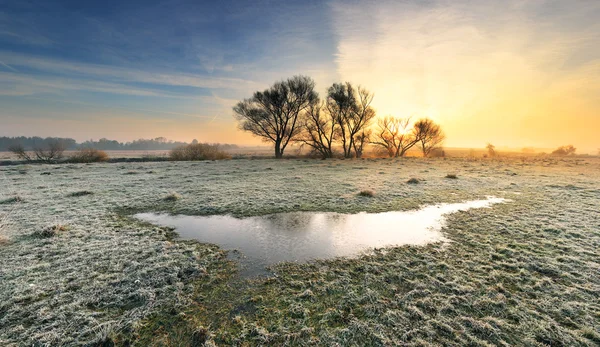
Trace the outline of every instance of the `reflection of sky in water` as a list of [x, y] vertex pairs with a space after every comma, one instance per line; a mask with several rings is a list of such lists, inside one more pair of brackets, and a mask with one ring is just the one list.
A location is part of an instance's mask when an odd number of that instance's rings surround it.
[[453, 204], [439, 204], [414, 211], [398, 212], [348, 214], [313, 212], [292, 212], [245, 218], [236, 218], [229, 216], [171, 216], [163, 214], [142, 213], [135, 216], [142, 220], [161, 225], [175, 227], [180, 236], [185, 239], [193, 239], [203, 242], [216, 244], [225, 249], [238, 249], [242, 254], [242, 262], [246, 272], [254, 274], [263, 272], [264, 267], [282, 261], [294, 261], [303, 262], [313, 259], [321, 259], [339, 256], [351, 256], [376, 247], [404, 245], [419, 245], [442, 240], [441, 228], [444, 221], [443, 215], [465, 209], [486, 207], [506, 200], [491, 197], [487, 199]]

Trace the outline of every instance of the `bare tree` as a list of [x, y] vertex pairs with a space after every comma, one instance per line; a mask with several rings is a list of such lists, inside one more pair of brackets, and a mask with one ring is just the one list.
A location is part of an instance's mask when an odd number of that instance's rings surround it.
[[401, 157], [419, 141], [414, 135], [414, 133], [409, 130], [410, 118], [403, 119], [398, 117], [387, 116], [379, 119], [374, 141], [371, 143], [383, 147], [387, 152], [390, 157]]
[[424, 157], [428, 157], [433, 151], [441, 147], [442, 144], [445, 139], [445, 136], [440, 126], [431, 120], [431, 119], [425, 118], [421, 119], [414, 124], [413, 135], [418, 140]]
[[323, 102], [318, 101], [311, 104], [307, 110], [303, 119], [302, 125], [304, 130], [299, 139], [300, 142], [312, 148], [312, 150], [320, 154], [322, 158], [329, 158], [333, 157], [333, 153], [332, 146], [337, 137], [337, 129], [339, 126], [336, 121], [336, 120], [326, 108]]
[[488, 152], [489, 157], [495, 157], [497, 155], [494, 144], [488, 143], [486, 147], [486, 148]]
[[61, 141], [57, 139], [51, 140], [44, 146], [34, 147], [33, 151], [37, 159], [37, 160], [45, 162], [50, 163], [54, 162], [63, 158], [63, 154], [66, 148], [65, 144]]
[[33, 159], [32, 155], [25, 150], [24, 146], [20, 144], [16, 144], [9, 147], [8, 150], [17, 156], [19, 159], [29, 161], [33, 161]]
[[309, 76], [295, 76], [287, 80], [278, 82], [263, 92], [255, 92], [252, 98], [239, 102], [233, 109], [240, 128], [262, 138], [263, 140], [274, 144], [275, 158], [281, 158], [289, 142], [297, 137], [301, 130], [300, 123], [300, 115], [318, 100], [318, 94], [314, 91], [315, 83]]
[[354, 88], [350, 82], [344, 83], [334, 83], [328, 90], [327, 104], [327, 109], [339, 125], [338, 132], [341, 140], [344, 153], [344, 157], [348, 158], [361, 156], [364, 144], [368, 142], [368, 137], [365, 131], [376, 114], [373, 108], [370, 106], [374, 95], [362, 87]]

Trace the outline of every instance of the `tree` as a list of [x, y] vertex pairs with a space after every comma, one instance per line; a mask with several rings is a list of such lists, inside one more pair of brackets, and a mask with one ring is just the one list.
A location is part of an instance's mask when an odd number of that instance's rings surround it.
[[38, 161], [39, 160], [47, 163], [51, 163], [55, 161], [63, 158], [63, 154], [66, 148], [65, 144], [59, 139], [55, 139], [53, 140], [47, 141], [46, 145], [34, 147], [33, 151]]
[[275, 158], [281, 158], [289, 142], [297, 137], [301, 131], [300, 122], [300, 116], [313, 104], [318, 101], [318, 94], [314, 91], [315, 83], [309, 76], [295, 76], [284, 81], [277, 82], [268, 89], [262, 92], [255, 92], [253, 96], [238, 103], [233, 109], [241, 129], [261, 138], [265, 141], [274, 143]]
[[400, 157], [404, 156], [406, 152], [416, 144], [419, 140], [414, 136], [414, 132], [409, 131], [410, 118], [403, 119], [398, 117], [387, 116], [378, 120], [377, 128], [375, 131], [375, 137], [373, 143], [385, 149], [390, 157]]
[[302, 121], [303, 132], [299, 139], [300, 142], [312, 148], [312, 150], [320, 154], [323, 159], [333, 157], [333, 153], [332, 146], [337, 137], [337, 131], [339, 126], [336, 120], [326, 108], [324, 102], [318, 101], [310, 105]]
[[493, 144], [489, 143], [488, 143], [486, 147], [486, 148], [488, 152], [489, 157], [495, 157], [497, 154], [495, 150], [495, 146]]
[[334, 83], [328, 90], [327, 102], [326, 103], [328, 111], [336, 121], [338, 125], [338, 135], [341, 140], [345, 158], [350, 158], [354, 156], [359, 157], [362, 153], [362, 149], [368, 138], [367, 134], [364, 130], [368, 127], [370, 123], [375, 116], [375, 111], [370, 105], [373, 99], [373, 94], [361, 87], [354, 88], [351, 83]]
[[356, 135], [355, 136], [353, 140], [353, 146], [356, 158], [361, 158], [364, 150], [364, 146], [370, 142], [372, 133], [370, 129], [366, 130], [362, 129], [361, 132]]
[[564, 156], [569, 155], [574, 155], [576, 151], [576, 149], [573, 145], [569, 145], [567, 146], [562, 146], [558, 148], [552, 152], [552, 155]]
[[431, 119], [425, 118], [421, 119], [415, 123], [413, 131], [413, 136], [417, 139], [422, 151], [424, 157], [428, 157], [433, 151], [441, 147], [442, 144], [445, 139], [445, 136], [440, 126], [431, 120]]
[[30, 153], [28, 153], [25, 149], [23, 145], [19, 144], [15, 144], [8, 147], [8, 150], [16, 155], [19, 159], [28, 161], [32, 161], [33, 159]]

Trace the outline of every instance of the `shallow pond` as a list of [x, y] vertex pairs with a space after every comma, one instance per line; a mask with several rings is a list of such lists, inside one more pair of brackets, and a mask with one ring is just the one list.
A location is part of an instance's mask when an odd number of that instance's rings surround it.
[[294, 212], [244, 218], [237, 218], [225, 215], [201, 216], [192, 216], [145, 213], [135, 214], [137, 218], [158, 225], [174, 227], [176, 232], [184, 239], [194, 239], [202, 242], [216, 244], [227, 250], [238, 250], [242, 276], [265, 274], [267, 266], [283, 261], [305, 262], [314, 259], [323, 259], [341, 256], [354, 256], [374, 248], [404, 245], [419, 245], [444, 240], [441, 229], [444, 224], [444, 215], [473, 208], [484, 208], [507, 200], [488, 196], [488, 199], [449, 204], [439, 204], [412, 211], [398, 212], [343, 214], [327, 212]]

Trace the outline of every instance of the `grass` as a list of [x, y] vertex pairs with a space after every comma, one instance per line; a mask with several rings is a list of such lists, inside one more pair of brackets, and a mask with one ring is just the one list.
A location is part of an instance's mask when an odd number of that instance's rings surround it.
[[[431, 159], [302, 161], [244, 160], [209, 162], [181, 162], [38, 166], [28, 166], [29, 176], [19, 175], [23, 167], [0, 167], [0, 171], [13, 190], [25, 194], [28, 208], [11, 215], [10, 242], [0, 247], [0, 345], [77, 345], [111, 341], [118, 345], [186, 345], [206, 339], [209, 345], [545, 345], [597, 346], [600, 334], [600, 279], [598, 273], [600, 238], [596, 210], [600, 203], [600, 158], [552, 158], [469, 160], [450, 158], [446, 160]], [[346, 212], [408, 210], [424, 205], [483, 198], [488, 194], [513, 200], [509, 203], [449, 215], [443, 233], [453, 242], [422, 247], [387, 248], [356, 258], [342, 258], [303, 264], [284, 263], [275, 267], [277, 277], [244, 281], [236, 277], [236, 269], [216, 246], [174, 239], [172, 230], [129, 219], [129, 212], [159, 211], [177, 214], [252, 216], [293, 210]], [[30, 238], [31, 230], [42, 230], [51, 218], [67, 223], [71, 230], [60, 237]], [[78, 191], [83, 183], [92, 192], [103, 192], [86, 199], [64, 199], [69, 191]], [[164, 191], [177, 191], [185, 196], [185, 204], [164, 202]], [[355, 199], [365, 182], [377, 193], [377, 199]], [[404, 183], [413, 176], [428, 181], [417, 189]], [[444, 179], [444, 172], [461, 172], [460, 181]], [[139, 172], [155, 171], [154, 175], [120, 175], [128, 170]], [[0, 204], [0, 213], [8, 212], [14, 204]], [[51, 166], [53, 175], [41, 176]]]

